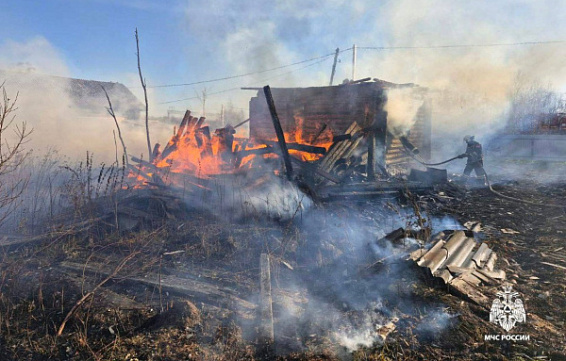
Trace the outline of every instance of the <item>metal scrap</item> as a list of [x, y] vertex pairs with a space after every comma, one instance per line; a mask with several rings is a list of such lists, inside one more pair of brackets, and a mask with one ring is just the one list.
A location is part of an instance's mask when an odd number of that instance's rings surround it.
[[490, 302], [480, 290], [479, 285], [498, 285], [505, 277], [505, 271], [494, 269], [497, 258], [496, 253], [491, 250], [486, 243], [478, 244], [470, 231], [442, 231], [433, 238], [433, 246], [429, 249], [420, 249], [411, 253], [410, 258], [420, 267], [426, 268], [432, 276], [442, 280], [459, 294], [482, 306]]

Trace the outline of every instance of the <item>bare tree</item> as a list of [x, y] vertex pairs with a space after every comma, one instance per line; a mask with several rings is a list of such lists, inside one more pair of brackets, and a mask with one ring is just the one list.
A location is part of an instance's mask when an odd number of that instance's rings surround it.
[[139, 42], [138, 31], [136, 27], [135, 34], [137, 53], [137, 58], [138, 70], [141, 84], [144, 92], [145, 108], [145, 122], [147, 139], [147, 143], [149, 156], [149, 160], [152, 161], [152, 151], [150, 137], [148, 121], [148, 105], [147, 90], [146, 83], [143, 77], [142, 73], [140, 59]]
[[13, 99], [9, 99], [3, 82], [0, 86], [2, 98], [0, 100], [0, 224], [4, 221], [9, 214], [20, 204], [20, 196], [28, 181], [28, 178], [19, 177], [15, 173], [22, 164], [28, 154], [25, 151], [23, 146], [32, 131], [28, 130], [25, 122], [14, 124], [18, 93]]
[[109, 105], [107, 109], [108, 113], [111, 115], [114, 120], [118, 133], [119, 138], [121, 142], [123, 149], [124, 156], [126, 164], [126, 166], [129, 164], [127, 151], [125, 143], [122, 137], [121, 129], [120, 128], [114, 111], [112, 105], [110, 98], [105, 88], [101, 85], [102, 88], [104, 92]]
[[535, 81], [529, 81], [523, 73], [517, 72], [510, 95], [510, 108], [508, 120], [508, 126], [510, 130], [514, 132], [526, 133], [536, 132], [540, 126], [544, 123], [545, 119], [549, 119], [551, 115], [556, 114], [564, 108], [565, 104], [564, 96], [553, 91], [551, 84], [543, 85]]

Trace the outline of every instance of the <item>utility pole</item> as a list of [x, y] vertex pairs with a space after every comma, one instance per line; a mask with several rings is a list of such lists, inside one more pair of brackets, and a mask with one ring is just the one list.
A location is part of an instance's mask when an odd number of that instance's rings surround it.
[[222, 127], [225, 127], [225, 115], [224, 104], [222, 104], [221, 109], [221, 113], [220, 117], [221, 119], [221, 123]]
[[207, 90], [205, 87], [202, 92], [202, 98], [203, 116], [206, 116], [206, 106], [207, 94]]
[[202, 116], [206, 116], [206, 109], [207, 91], [207, 87], [203, 88], [202, 93], [200, 93], [195, 90], [196, 96], [201, 102], [202, 106]]
[[334, 60], [332, 68], [331, 76], [330, 79], [329, 86], [332, 86], [336, 68], [338, 55], [339, 53], [339, 48], [336, 48], [335, 57], [334, 55]]
[[356, 53], [357, 51], [356, 44], [354, 44], [352, 50], [353, 48], [352, 66], [352, 79], [350, 80], [354, 81], [356, 77]]

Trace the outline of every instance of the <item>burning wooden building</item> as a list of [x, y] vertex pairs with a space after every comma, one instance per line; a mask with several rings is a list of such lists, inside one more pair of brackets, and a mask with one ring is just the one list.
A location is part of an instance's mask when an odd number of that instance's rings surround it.
[[425, 160], [430, 157], [431, 143], [431, 131], [430, 102], [427, 98], [427, 89], [411, 84], [395, 84], [383, 81], [366, 79], [356, 82], [335, 86], [303, 88], [261, 88], [250, 101], [250, 138], [239, 138], [236, 129], [245, 122], [212, 131], [203, 117], [193, 117], [189, 110], [162, 153], [157, 146], [150, 169], [153, 177], [157, 174], [187, 174], [201, 178], [214, 179], [222, 173], [245, 173], [248, 168], [266, 172], [285, 173], [289, 180], [295, 180], [327, 198], [337, 194], [358, 195], [381, 194], [388, 191], [395, 192], [408, 185], [405, 181], [392, 183], [392, 176], [407, 175], [413, 166], [415, 155]]
[[[395, 84], [375, 79], [370, 82], [357, 82], [333, 86], [302, 88], [271, 88], [280, 122], [288, 141], [315, 145], [333, 143], [329, 150], [342, 148], [340, 154], [335, 154], [336, 161], [346, 161], [353, 156], [352, 161], [368, 167], [368, 176], [372, 177], [381, 169], [389, 169], [395, 173], [408, 169], [412, 159], [403, 149], [402, 138], [404, 137], [420, 150], [420, 156], [425, 159], [430, 158], [431, 142], [431, 112], [430, 101], [426, 99], [426, 89], [413, 84]], [[258, 94], [249, 101], [250, 129], [250, 139], [272, 139], [274, 135], [272, 120], [263, 90], [258, 88]], [[335, 144], [342, 139], [353, 144]], [[349, 135], [350, 139], [342, 138]]]

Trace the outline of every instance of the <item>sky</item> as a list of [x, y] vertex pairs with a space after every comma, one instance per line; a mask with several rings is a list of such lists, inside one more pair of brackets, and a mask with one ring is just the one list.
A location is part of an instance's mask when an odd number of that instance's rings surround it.
[[[4, 54], [4, 64], [30, 64], [41, 72], [80, 78], [122, 82], [133, 88], [139, 88], [136, 71], [134, 29], [139, 30], [143, 73], [149, 86], [195, 82], [265, 70], [333, 53], [336, 48], [349, 49], [355, 42], [359, 47], [418, 46], [481, 43], [500, 43], [563, 40], [566, 7], [563, 1], [479, 1], [471, 3], [463, 1], [394, 1], [290, 0], [286, 1], [228, 0], [157, 1], [139, 0], [82, 0], [10, 1], [4, 0], [0, 17], [0, 47]], [[264, 83], [302, 85], [323, 85], [328, 81], [333, 57], [329, 56], [319, 63], [309, 62], [271, 72], [224, 81], [189, 86], [150, 89], [153, 108], [160, 111], [170, 106], [180, 108], [200, 105], [199, 99], [161, 104], [179, 99], [192, 97], [206, 88], [209, 94], [244, 86], [260, 86]], [[429, 57], [431, 52], [458, 55], [458, 51], [421, 49], [392, 51], [358, 50], [358, 76], [377, 76], [394, 81], [421, 81], [418, 59], [420, 55]], [[370, 66], [385, 60], [391, 62], [402, 61], [408, 65], [401, 76], [396, 72], [385, 74]], [[351, 50], [340, 54], [337, 81], [351, 77]], [[231, 91], [209, 96], [212, 105], [240, 98], [242, 91]], [[495, 58], [502, 55], [496, 47], [486, 54]], [[552, 45], [539, 45], [548, 50]]]
[[[130, 87], [139, 99], [143, 99], [137, 72], [134, 30], [139, 30], [142, 69], [149, 88], [150, 114], [163, 116], [170, 106], [178, 110], [191, 109], [196, 113], [202, 111], [202, 105], [196, 94], [207, 90], [207, 112], [218, 112], [221, 106], [229, 104], [247, 112], [249, 98], [255, 94], [239, 87], [280, 86], [319, 86], [328, 84], [335, 48], [341, 48], [334, 84], [352, 76], [352, 44], [358, 45], [356, 78], [374, 77], [398, 83], [413, 82], [438, 90], [450, 89], [472, 93], [475, 98], [488, 98], [502, 108], [518, 74], [522, 74], [526, 81], [548, 84], [561, 91], [566, 90], [566, 34], [566, 1], [548, 0], [392, 0], [388, 1], [370, 0], [164, 0], [160, 1], [138, 0], [2, 0], [0, 16], [0, 67], [87, 79], [120, 82]], [[562, 43], [448, 48], [434, 48], [446, 45], [489, 45], [557, 41]], [[235, 78], [186, 86], [162, 87], [156, 86], [192, 83], [225, 77]], [[378, 47], [409, 47], [401, 49], [367, 49]]]

